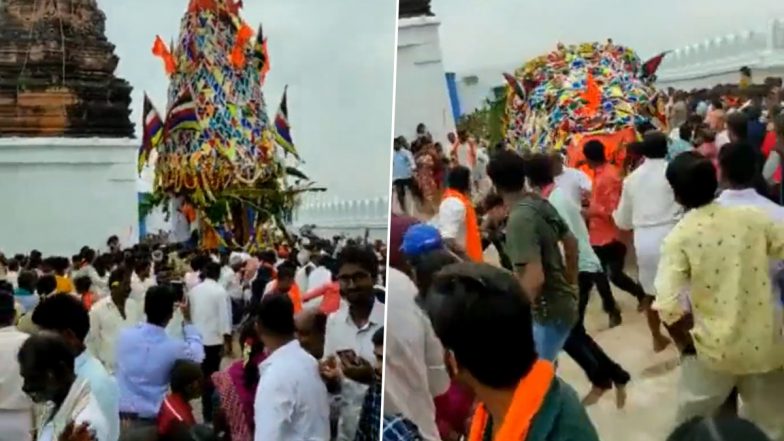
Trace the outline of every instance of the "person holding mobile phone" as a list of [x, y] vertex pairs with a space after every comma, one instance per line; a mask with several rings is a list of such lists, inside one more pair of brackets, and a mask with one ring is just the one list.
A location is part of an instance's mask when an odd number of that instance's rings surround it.
[[324, 352], [325, 356], [321, 364], [321, 373], [327, 384], [328, 390], [339, 397], [337, 441], [353, 441], [356, 434], [364, 398], [374, 376], [373, 363], [369, 360], [374, 360], [374, 345], [372, 339], [375, 332], [384, 325], [384, 304], [377, 300], [374, 291], [374, 282], [378, 274], [378, 260], [372, 248], [358, 245], [347, 245], [337, 256], [338, 279], [342, 299], [348, 304], [331, 315], [327, 320]]

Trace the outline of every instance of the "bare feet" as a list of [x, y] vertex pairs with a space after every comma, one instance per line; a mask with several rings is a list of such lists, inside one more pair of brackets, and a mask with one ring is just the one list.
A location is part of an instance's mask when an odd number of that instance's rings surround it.
[[646, 296], [638, 300], [638, 306], [637, 308], [638, 312], [642, 312], [648, 310], [651, 306], [654, 300], [654, 296]]
[[670, 345], [671, 341], [667, 338], [662, 335], [658, 335], [653, 337], [653, 348], [655, 353], [659, 353], [663, 351]]
[[625, 407], [627, 398], [626, 385], [621, 385], [615, 384], [615, 391], [616, 405], [617, 409], [622, 409]]
[[607, 389], [603, 389], [593, 386], [586, 396], [582, 400], [582, 404], [586, 407], [596, 404], [600, 399], [607, 391]]

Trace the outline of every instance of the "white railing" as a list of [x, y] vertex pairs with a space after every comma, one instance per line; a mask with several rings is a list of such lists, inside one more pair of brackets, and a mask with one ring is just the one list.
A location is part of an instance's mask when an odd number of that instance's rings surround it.
[[[765, 72], [779, 68], [784, 68], [784, 19], [773, 19], [762, 29], [745, 31], [721, 36], [673, 50], [664, 60], [658, 74], [660, 86], [698, 78], [737, 73], [741, 66], [745, 66]], [[755, 80], [763, 80], [755, 74]]]
[[354, 200], [334, 200], [328, 201], [316, 199], [304, 202], [295, 213], [293, 221], [294, 226], [314, 224], [322, 228], [344, 228], [348, 229], [363, 228], [386, 228], [389, 216], [389, 200], [386, 196], [382, 197]]

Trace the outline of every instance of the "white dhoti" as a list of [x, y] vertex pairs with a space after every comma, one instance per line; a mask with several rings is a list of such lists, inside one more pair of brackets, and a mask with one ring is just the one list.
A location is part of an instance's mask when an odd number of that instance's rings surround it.
[[638, 270], [638, 279], [647, 294], [651, 295], [655, 295], [655, 289], [654, 284], [661, 255], [661, 247], [664, 239], [674, 227], [676, 222], [673, 223], [648, 227], [635, 228], [634, 233], [634, 243], [636, 254]]

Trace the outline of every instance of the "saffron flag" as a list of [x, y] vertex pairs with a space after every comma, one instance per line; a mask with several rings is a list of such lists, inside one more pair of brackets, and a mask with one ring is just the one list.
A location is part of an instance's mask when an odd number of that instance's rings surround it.
[[601, 105], [601, 91], [592, 73], [588, 72], [586, 83], [586, 89], [580, 96], [586, 103], [579, 113], [584, 116], [591, 116], [595, 115]]
[[298, 157], [291, 134], [291, 129], [288, 120], [287, 90], [288, 86], [286, 86], [283, 95], [282, 100], [274, 121], [276, 132], [275, 138], [278, 143], [286, 152]]
[[163, 133], [163, 123], [158, 112], [153, 105], [149, 98], [145, 93], [143, 107], [143, 140], [139, 150], [137, 165], [139, 175], [149, 160], [150, 154], [156, 147], [160, 141]]
[[195, 104], [190, 93], [186, 91], [174, 102], [166, 118], [165, 129], [166, 133], [170, 133], [179, 130], [189, 129], [192, 130], [198, 130], [201, 128], [197, 117]]
[[641, 78], [645, 79], [648, 78], [652, 78], [655, 74], [664, 58], [668, 52], [663, 52], [658, 55], [650, 59], [643, 64], [642, 69]]

